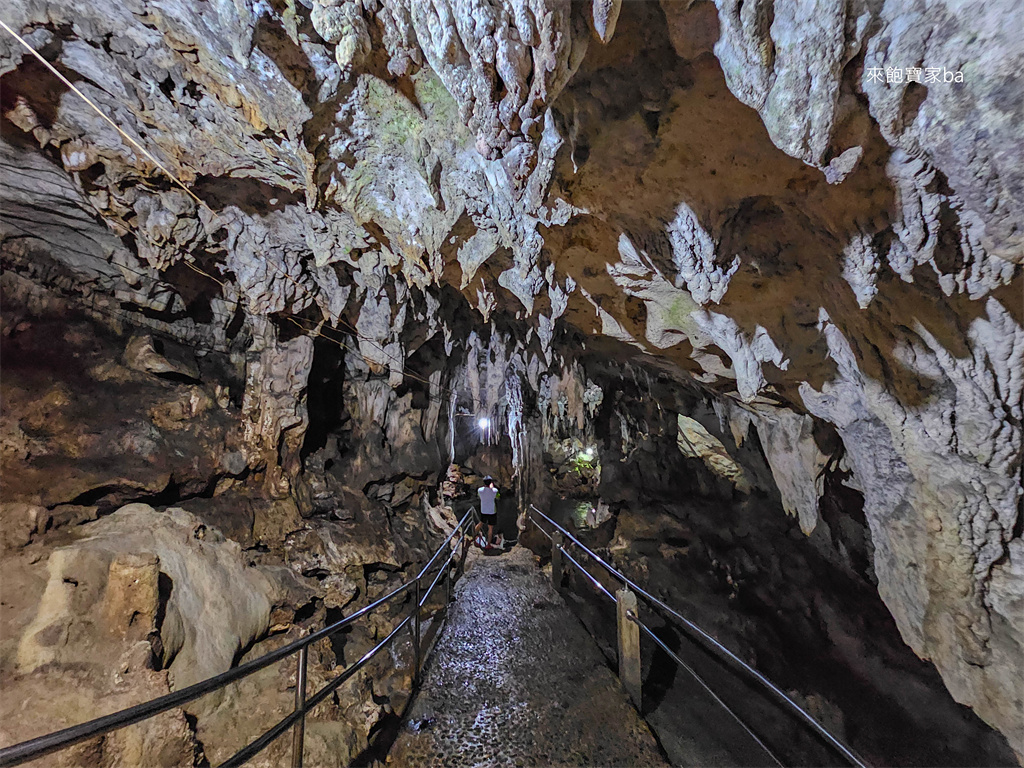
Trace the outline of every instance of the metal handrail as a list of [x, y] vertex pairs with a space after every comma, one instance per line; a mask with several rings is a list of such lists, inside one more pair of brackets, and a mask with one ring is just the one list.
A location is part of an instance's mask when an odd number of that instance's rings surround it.
[[457, 524], [453, 530], [436, 550], [428, 562], [423, 567], [417, 575], [416, 580], [419, 580], [431, 567], [438, 557], [458, 531], [460, 531], [467, 520], [475, 511], [471, 507]]
[[454, 548], [445, 563], [440, 569], [428, 588], [419, 601], [419, 607], [423, 607], [433, 590], [445, 574], [455, 556], [456, 551]]
[[[710, 686], [691, 666], [687, 664], [676, 654], [641, 621], [637, 615], [629, 610], [625, 610], [626, 619], [634, 623], [668, 654], [670, 658], [689, 673], [704, 689], [768, 755], [779, 767], [783, 768], [782, 763], [774, 753], [753, 731], [732, 708], [727, 705], [713, 690]], [[554, 552], [555, 548], [570, 561], [594, 586], [617, 606], [620, 600], [610, 591], [578, 561], [569, 554], [564, 547], [538, 525], [536, 529], [551, 542]]]
[[[727, 705], [713, 690], [707, 683], [691, 666], [687, 664], [662, 641], [633, 612], [626, 610], [627, 619], [634, 623], [668, 654], [670, 658], [689, 673], [704, 689], [771, 758], [774, 762], [782, 768], [782, 764], [777, 757], [739, 716], [736, 712]], [[618, 605], [619, 601], [611, 592], [578, 561], [569, 554], [561, 544], [556, 544], [553, 538], [537, 525], [537, 530], [545, 536], [590, 582], [598, 590], [611, 600], [613, 604]]]
[[[183, 705], [209, 693], [223, 688], [300, 651], [299, 678], [305, 680], [305, 651], [312, 644], [334, 634], [412, 588], [419, 592], [420, 580], [456, 534], [462, 531], [471, 513], [471, 509], [461, 519], [417, 576], [345, 618], [244, 664], [180, 690], [96, 719], [0, 749], [0, 768], [17, 765], [69, 747], [88, 739], [149, 719], [163, 712]], [[227, 761], [224, 765], [239, 765], [257, 753], [297, 722], [304, 723], [305, 714], [362, 667], [380, 650], [394, 640], [399, 630], [414, 622], [418, 642], [420, 610], [425, 601], [417, 594], [413, 611], [380, 643], [308, 700], [297, 695], [297, 706], [289, 715], [255, 741]], [[301, 736], [297, 731], [298, 760], [293, 755], [293, 765], [301, 766]], [[440, 573], [446, 573], [455, 553], [454, 548]], [[416, 672], [418, 676], [419, 651], [417, 647]]]
[[[857, 768], [868, 768], [867, 764], [812, 716], [770, 680], [736, 655], [706, 631], [624, 575], [587, 547], [566, 529], [531, 503], [528, 508], [538, 514], [577, 547], [630, 589], [681, 622], [685, 628], [691, 630], [710, 647], [736, 664], [786, 704]], [[596, 584], [596, 579], [565, 551], [559, 543], [558, 548], [564, 554]], [[635, 622], [653, 638], [653, 633], [635, 618]], [[551, 540], [553, 540], [534, 520], [537, 529]], [[692, 670], [688, 669], [706, 689], [706, 684]], [[745, 730], [750, 730], [740, 721]], [[609, 593], [602, 585], [603, 592]], [[671, 657], [675, 657], [674, 653], [669, 652]], [[665, 646], [656, 639], [660, 646]]]
[[565, 550], [564, 546], [559, 545], [559, 549], [566, 558], [581, 571], [594, 586], [614, 602], [618, 603], [617, 598], [595, 577], [591, 574], [574, 558]]
[[242, 749], [222, 764], [219, 768], [231, 768], [242, 765], [257, 754], [282, 734], [291, 726], [304, 719], [306, 714], [325, 699], [342, 684], [349, 679], [381, 650], [392, 642], [401, 630], [405, 628], [414, 617], [411, 613], [391, 631], [386, 638], [365, 654], [354, 664], [346, 669], [305, 702], [303, 706], [297, 708], [257, 739]]
[[634, 623], [678, 665], [687, 671], [703, 688], [743, 729], [780, 768], [784, 768], [783, 763], [765, 743], [754, 732], [742, 719], [710, 686], [697, 672], [680, 657], [646, 625], [642, 622], [636, 614], [631, 611], [627, 611], [627, 618]]

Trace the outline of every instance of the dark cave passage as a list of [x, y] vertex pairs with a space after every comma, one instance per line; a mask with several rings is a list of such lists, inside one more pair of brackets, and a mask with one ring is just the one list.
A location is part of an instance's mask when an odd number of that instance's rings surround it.
[[[276, 581], [269, 636], [246, 647], [250, 659], [307, 629], [338, 620], [402, 581], [443, 528], [479, 506], [477, 491], [486, 475], [494, 477], [500, 490], [496, 510], [506, 549], [480, 553], [479, 566], [499, 580], [504, 570], [550, 568], [551, 547], [525, 519], [528, 505], [535, 505], [636, 582], [688, 616], [770, 679], [871, 765], [1003, 765], [1008, 758], [1003, 741], [948, 696], [935, 670], [908, 649], [878, 593], [861, 492], [849, 485], [839, 437], [822, 424], [804, 434], [819, 451], [827, 452], [814, 528], [788, 513], [771, 465], [773, 432], [735, 427], [720, 401], [659, 376], [601, 364], [590, 378], [582, 367], [542, 394], [520, 399], [507, 376], [494, 376], [491, 366], [503, 367], [502, 352], [483, 346], [442, 361], [435, 349], [418, 357], [421, 376], [395, 389], [359, 355], [325, 339], [311, 345], [304, 403], [306, 426], [299, 455], [305, 470], [286, 498], [273, 499], [273, 467], [245, 457], [228, 428], [231, 409], [289, 419], [273, 400], [233, 402], [221, 380], [231, 361], [204, 357], [198, 378], [161, 375], [182, 350], [121, 340], [82, 316], [72, 327], [6, 307], [4, 340], [6, 408], [31, 440], [55, 440], [77, 428], [102, 434], [93, 464], [79, 462], [78, 485], [54, 485], [27, 535], [27, 552], [77, 540], [92, 526], [120, 525], [128, 509], [157, 528], [193, 520], [193, 537], [216, 547], [227, 536], [242, 545], [241, 561]], [[646, 635], [641, 641], [643, 717], [665, 759], [673, 764], [770, 765], [772, 759], [722, 706], [723, 702], [785, 765], [844, 765], [833, 748], [761, 688], [657, 612], [642, 613], [655, 635], [711, 685], [718, 702]], [[618, 670], [615, 607], [569, 566], [560, 594], [567, 612], [560, 622], [581, 622], [608, 669]], [[386, 716], [370, 732], [360, 760], [379, 759], [393, 742], [401, 747], [411, 720], [401, 714], [430, 698], [403, 699], [397, 693], [407, 669], [391, 677], [394, 693], [375, 695]], [[114, 479], [102, 453], [107, 445], [141, 445], [154, 440], [153, 456], [181, 455], [177, 464], [148, 466], [151, 485]], [[349, 665], [373, 643], [373, 633], [357, 626], [334, 637], [314, 657], [325, 671]], [[43, 336], [57, 332], [67, 345], [57, 357], [30, 354]], [[88, 386], [76, 386], [65, 359], [85, 360]], [[10, 575], [31, 585], [29, 561], [8, 561]], [[231, 747], [209, 733], [201, 740], [208, 754]], [[174, 639], [157, 645], [175, 670]], [[452, 625], [436, 651], [461, 640]], [[118, 417], [96, 404], [117, 401]], [[202, 464], [196, 461], [206, 446], [218, 446]], [[58, 414], [70, 425], [62, 434], [53, 420]], [[231, 708], [210, 723], [232, 721]], [[280, 364], [262, 352], [267, 371]], [[74, 567], [61, 577], [80, 581]]]

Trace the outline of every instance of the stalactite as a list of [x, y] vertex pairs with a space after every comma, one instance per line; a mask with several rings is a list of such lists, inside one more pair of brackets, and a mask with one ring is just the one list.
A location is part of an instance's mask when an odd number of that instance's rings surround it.
[[458, 399], [458, 395], [456, 390], [452, 389], [449, 400], [448, 419], [449, 460], [449, 464], [453, 464], [455, 460], [455, 440], [456, 434], [455, 417]]
[[523, 399], [520, 375], [521, 365], [514, 361], [511, 374], [508, 378], [506, 384], [506, 398], [507, 432], [511, 442], [512, 450], [513, 478], [519, 477], [523, 464]]

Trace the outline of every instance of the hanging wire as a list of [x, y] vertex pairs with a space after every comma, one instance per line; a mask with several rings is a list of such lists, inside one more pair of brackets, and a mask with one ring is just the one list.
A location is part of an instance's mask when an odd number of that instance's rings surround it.
[[123, 130], [77, 87], [48, 61], [30, 44], [0, 18], [0, 25], [71, 90], [86, 102], [103, 119], [108, 123], [124, 138], [150, 160], [174, 182], [199, 204], [211, 210], [208, 205], [191, 191], [177, 176], [168, 169], [142, 145], [135, 139]]
[[[0, 18], [0, 25], [65, 85], [77, 95], [134, 147], [157, 166], [167, 177], [183, 190], [198, 204], [215, 215], [216, 213], [209, 204], [198, 196], [174, 173], [162, 163], [140, 143], [125, 131], [94, 102], [36, 50], [33, 46]], [[430, 381], [404, 370], [404, 361], [391, 355], [378, 341], [360, 334], [356, 328], [339, 317], [338, 321], [346, 326], [360, 339], [377, 346], [381, 353], [393, 362], [401, 364], [403, 368], [403, 374], [432, 386]], [[184, 258], [181, 263], [198, 274], [215, 282], [223, 289], [227, 288], [227, 283], [206, 271]], [[266, 261], [264, 265], [284, 276], [300, 289], [305, 289], [295, 278], [272, 262]], [[299, 319], [290, 313], [280, 313], [290, 319], [305, 330], [311, 330], [299, 324]], [[151, 276], [123, 265], [114, 265], [147, 278]], [[355, 351], [343, 343], [330, 337], [324, 337], [350, 351]], [[357, 352], [367, 363], [376, 362]], [[92, 254], [80, 254], [94, 257], [104, 263], [109, 263]], [[235, 300], [231, 309], [238, 309], [239, 301]]]
[[[216, 215], [208, 203], [199, 197], [174, 173], [163, 164], [141, 144], [126, 132], [93, 101], [47, 60], [26, 40], [0, 18], [0, 25], [65, 85], [76, 94], [133, 146], [137, 149], [202, 207]], [[441, 395], [454, 396], [455, 392], [449, 388], [432, 382], [428, 379], [406, 370], [406, 361], [389, 353], [382, 343], [360, 333], [356, 327], [340, 316], [336, 320], [360, 340], [375, 346], [383, 357], [399, 366], [404, 376], [428, 385], [428, 401], [442, 403]], [[305, 325], [305, 319], [290, 313], [282, 311], [277, 314], [287, 319], [304, 331], [323, 338], [358, 356], [371, 365], [380, 364], [344, 342], [325, 333], [322, 324], [313, 329]], [[199, 267], [187, 259], [183, 259], [179, 262], [200, 275], [209, 279], [219, 285], [223, 291], [227, 291], [227, 283]], [[307, 289], [287, 272], [268, 260], [264, 265], [282, 275], [302, 291]], [[151, 276], [118, 263], [116, 266], [150, 279]], [[237, 310], [241, 302], [236, 299], [231, 304], [232, 311]], [[92, 257], [104, 263], [110, 263], [93, 254], [80, 254]], [[490, 437], [488, 424], [487, 436], [488, 442]]]

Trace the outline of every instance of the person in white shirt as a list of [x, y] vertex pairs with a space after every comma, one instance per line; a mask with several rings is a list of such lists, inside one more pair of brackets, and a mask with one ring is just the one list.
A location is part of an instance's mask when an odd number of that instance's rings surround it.
[[497, 517], [495, 505], [495, 500], [499, 492], [492, 477], [488, 476], [483, 479], [484, 485], [479, 488], [481, 520], [475, 530], [475, 535], [479, 535], [486, 524], [487, 528], [487, 536], [484, 548], [489, 550], [492, 546], [494, 528], [497, 524]]

